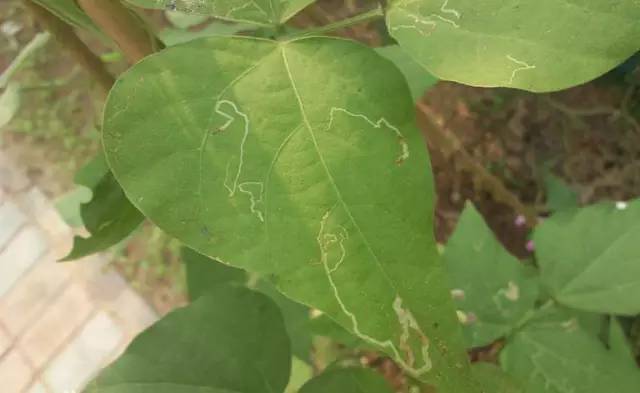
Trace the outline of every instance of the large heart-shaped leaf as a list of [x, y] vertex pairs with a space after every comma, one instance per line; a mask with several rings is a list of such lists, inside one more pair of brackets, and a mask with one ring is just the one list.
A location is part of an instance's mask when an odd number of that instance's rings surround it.
[[559, 213], [544, 221], [534, 232], [537, 259], [541, 269], [542, 280], [556, 300], [563, 304], [584, 310], [605, 313], [636, 314], [640, 312], [640, 249], [637, 244], [640, 233], [640, 202], [603, 203], [579, 209]]
[[532, 309], [538, 295], [537, 277], [533, 276], [528, 268], [504, 248], [495, 237], [479, 213], [472, 204], [468, 203], [459, 220], [455, 232], [448, 241], [444, 256], [453, 284], [452, 294], [461, 313], [469, 345], [474, 346], [486, 345], [511, 331], [522, 317]]
[[391, 354], [409, 373], [442, 385], [444, 391], [466, 392], [466, 360], [443, 266], [438, 259], [432, 230], [433, 184], [424, 140], [414, 124], [414, 108], [405, 80], [395, 67], [370, 49], [350, 41], [330, 38], [308, 38], [284, 43], [260, 39], [219, 37], [192, 41], [149, 57], [124, 74], [113, 87], [105, 111], [103, 140], [109, 164], [132, 202], [159, 226], [194, 249], [217, 260], [266, 276], [273, 276], [279, 289], [293, 299], [321, 310], [367, 342]]
[[125, 0], [128, 2], [139, 7], [172, 10], [182, 11], [180, 12], [215, 16], [220, 19], [235, 21], [246, 22], [266, 26], [275, 26], [284, 23], [304, 8], [316, 0], [197, 0]]
[[188, 306], [171, 313], [138, 336], [120, 358], [102, 372], [87, 388], [86, 393], [249, 393], [283, 392], [288, 382], [291, 362], [289, 342], [279, 310], [268, 297], [241, 287], [222, 286], [197, 299]]
[[536, 91], [553, 91], [584, 83], [608, 71], [634, 54], [640, 47], [640, 4], [634, 0], [602, 1], [598, 0], [403, 0], [393, 0], [389, 3], [387, 21], [391, 35], [420, 63], [439, 78], [477, 86], [504, 86]]
[[501, 354], [501, 363], [504, 369], [521, 383], [525, 393], [562, 393], [566, 392], [597, 393], [607, 392], [626, 393], [638, 392], [640, 388], [640, 373], [633, 369], [618, 355], [607, 350], [601, 341], [582, 327], [577, 316], [568, 311], [556, 308], [551, 308], [541, 312], [510, 340]]

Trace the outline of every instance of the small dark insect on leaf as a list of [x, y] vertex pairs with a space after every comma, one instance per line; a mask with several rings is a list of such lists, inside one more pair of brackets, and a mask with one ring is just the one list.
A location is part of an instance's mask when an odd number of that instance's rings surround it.
[[174, 11], [177, 9], [176, 0], [171, 0], [167, 3], [166, 8], [167, 10]]

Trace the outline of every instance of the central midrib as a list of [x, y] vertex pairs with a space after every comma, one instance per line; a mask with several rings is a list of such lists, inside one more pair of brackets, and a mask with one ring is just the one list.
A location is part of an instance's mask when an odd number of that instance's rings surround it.
[[400, 293], [396, 285], [386, 271], [364, 234], [357, 222], [351, 213], [347, 204], [344, 200], [335, 182], [320, 150], [312, 127], [307, 117], [302, 100], [293, 77], [285, 52], [285, 47], [283, 44], [280, 48], [284, 66], [291, 84], [292, 89], [297, 101], [303, 120], [303, 122], [309, 133], [320, 162], [335, 193], [339, 202], [344, 208], [350, 220], [358, 232], [367, 250], [375, 261], [379, 269], [397, 295]]

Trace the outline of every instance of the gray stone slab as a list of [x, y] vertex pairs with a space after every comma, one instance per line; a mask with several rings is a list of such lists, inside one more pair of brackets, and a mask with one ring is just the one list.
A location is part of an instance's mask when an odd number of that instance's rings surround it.
[[0, 204], [0, 250], [4, 248], [11, 239], [27, 221], [26, 217], [16, 204], [8, 200]]
[[48, 239], [40, 229], [30, 226], [22, 228], [0, 254], [0, 297], [4, 296], [11, 288], [29, 269], [35, 262], [45, 254], [49, 247]]
[[96, 375], [110, 357], [111, 353], [116, 350], [124, 335], [121, 329], [111, 317], [105, 312], [101, 311], [94, 316], [85, 326], [82, 330], [53, 361], [44, 372], [43, 377], [48, 386], [55, 392], [80, 391], [91, 378]]

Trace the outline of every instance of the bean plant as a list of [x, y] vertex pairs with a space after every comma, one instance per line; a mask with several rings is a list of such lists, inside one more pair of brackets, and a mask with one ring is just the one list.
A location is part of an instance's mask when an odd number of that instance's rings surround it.
[[[101, 155], [79, 173], [78, 182], [93, 189], [93, 199], [81, 209], [89, 237], [76, 239], [68, 259], [75, 259], [116, 245], [146, 218], [183, 243], [192, 303], [167, 315], [136, 338], [126, 351], [88, 385], [86, 392], [133, 393], [277, 393], [290, 392], [391, 393], [385, 378], [355, 362], [335, 362], [297, 389], [290, 386], [292, 360], [309, 362], [312, 336], [327, 335], [344, 344], [390, 357], [403, 372], [407, 391], [450, 393], [524, 392], [529, 393], [638, 393], [640, 380], [633, 353], [617, 317], [640, 314], [640, 201], [609, 203], [560, 210], [533, 229], [534, 254], [530, 260], [520, 261], [502, 247], [469, 202], [442, 253], [434, 237], [434, 184], [427, 148], [415, 120], [415, 98], [438, 78], [475, 86], [523, 89], [534, 92], [558, 91], [592, 80], [627, 60], [640, 47], [640, 4], [637, 0], [391, 0], [372, 4], [369, 11], [320, 28], [290, 29], [284, 24], [314, 0], [127, 0], [130, 6], [202, 15], [241, 26], [243, 35], [214, 35], [180, 42], [148, 56], [120, 75], [111, 89], [104, 110]], [[327, 33], [373, 19], [382, 19], [395, 45], [377, 49]], [[90, 30], [97, 28], [73, 1], [39, 0], [41, 5]], [[470, 363], [467, 350], [497, 343], [502, 347], [499, 364]]]

